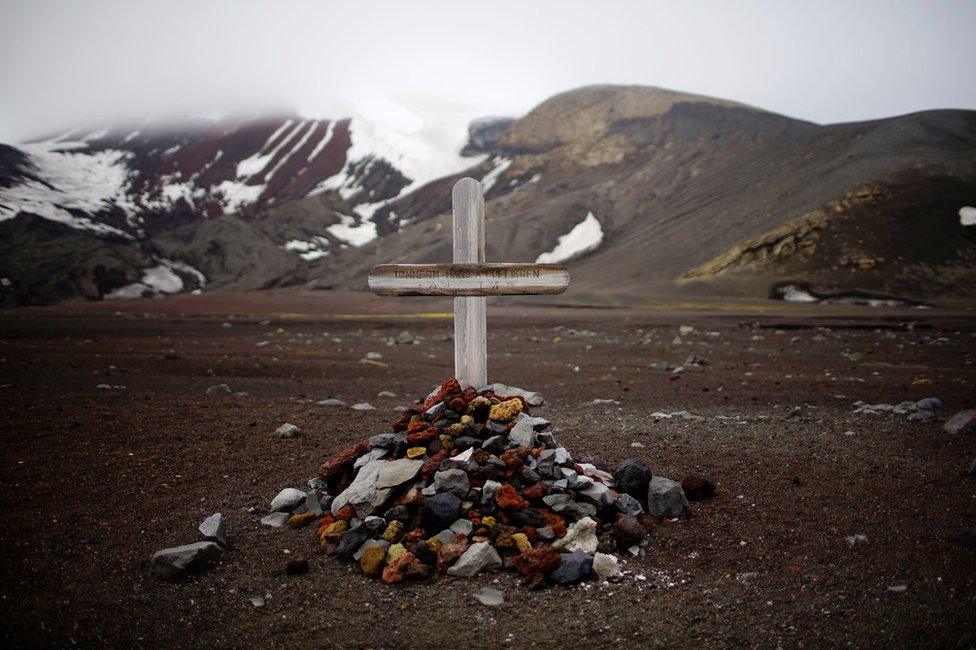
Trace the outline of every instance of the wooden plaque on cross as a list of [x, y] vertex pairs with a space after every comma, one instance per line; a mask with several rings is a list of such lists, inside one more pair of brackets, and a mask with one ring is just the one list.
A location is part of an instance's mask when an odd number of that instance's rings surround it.
[[570, 275], [562, 265], [549, 264], [485, 263], [484, 211], [485, 205], [481, 183], [471, 178], [463, 178], [455, 183], [452, 193], [453, 233], [453, 264], [385, 264], [374, 267], [369, 274], [368, 283], [371, 290], [380, 296], [454, 296], [455, 375], [463, 387], [481, 388], [487, 385], [486, 344], [486, 295], [532, 295], [561, 293], [569, 286]]

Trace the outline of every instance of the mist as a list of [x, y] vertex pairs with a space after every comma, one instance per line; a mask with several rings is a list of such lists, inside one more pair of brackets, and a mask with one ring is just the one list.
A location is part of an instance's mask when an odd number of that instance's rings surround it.
[[371, 116], [383, 119], [432, 120], [462, 124], [474, 117], [493, 114], [520, 115], [554, 93], [591, 83], [646, 84], [721, 97], [820, 123], [862, 120], [932, 108], [976, 108], [976, 84], [971, 83], [971, 64], [976, 58], [976, 2], [825, 2], [804, 4], [771, 2], [493, 2], [251, 2], [219, 0], [204, 2], [42, 1], [0, 3], [0, 88], [0, 141], [17, 142], [42, 133], [81, 124], [103, 124], [217, 111], [245, 112], [291, 110], [314, 117]]

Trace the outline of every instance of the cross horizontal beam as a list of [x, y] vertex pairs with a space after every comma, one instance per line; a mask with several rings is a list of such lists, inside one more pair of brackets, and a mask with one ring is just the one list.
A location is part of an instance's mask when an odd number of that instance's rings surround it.
[[553, 264], [482, 263], [478, 264], [385, 264], [374, 267], [368, 277], [368, 284], [372, 292], [382, 296], [471, 296], [557, 294], [562, 293], [569, 285], [570, 275], [564, 266]]

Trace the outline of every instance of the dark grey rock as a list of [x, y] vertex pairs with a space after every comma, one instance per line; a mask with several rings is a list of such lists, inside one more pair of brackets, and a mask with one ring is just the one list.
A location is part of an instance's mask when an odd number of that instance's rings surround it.
[[458, 517], [461, 506], [461, 498], [451, 492], [445, 492], [426, 499], [425, 504], [424, 528], [429, 531], [447, 529]]
[[561, 561], [559, 566], [549, 574], [548, 578], [557, 584], [565, 585], [579, 582], [587, 578], [591, 573], [593, 558], [582, 550], [577, 550], [570, 553], [564, 553], [560, 554]]
[[481, 493], [481, 512], [485, 514], [490, 514], [494, 512], [497, 507], [495, 499], [498, 491], [501, 487], [501, 483], [490, 479], [485, 481]]
[[947, 433], [956, 434], [976, 432], [976, 409], [960, 411], [956, 414], [945, 423], [944, 429]]
[[330, 506], [332, 497], [323, 491], [317, 489], [313, 489], [306, 493], [306, 508], [317, 516], [321, 516]]
[[916, 408], [920, 410], [931, 411], [940, 411], [944, 408], [944, 404], [937, 398], [932, 397], [928, 398], [924, 398], [916, 402]]
[[352, 528], [342, 535], [336, 550], [336, 555], [341, 558], [347, 560], [352, 558], [354, 554], [359, 548], [370, 536], [370, 531], [365, 525], [361, 524]]
[[190, 573], [206, 568], [212, 560], [219, 556], [220, 548], [218, 544], [212, 541], [204, 541], [191, 544], [159, 550], [152, 555], [150, 569], [150, 575], [163, 580], [173, 581], [178, 580]]
[[664, 477], [657, 476], [652, 479], [648, 488], [648, 514], [657, 517], [678, 517], [690, 512], [690, 505], [680, 484]]
[[372, 448], [390, 448], [395, 447], [400, 437], [398, 434], [390, 433], [385, 433], [372, 436], [367, 440]]
[[226, 384], [216, 384], [208, 387], [205, 391], [206, 395], [228, 395], [233, 393], [232, 389]]
[[614, 475], [614, 485], [616, 490], [621, 493], [625, 493], [638, 498], [643, 497], [646, 493], [653, 476], [650, 468], [644, 460], [639, 458], [630, 458], [621, 462]]
[[505, 449], [505, 443], [504, 436], [500, 435], [494, 435], [485, 440], [481, 447], [487, 451], [494, 453], [502, 453]]
[[480, 446], [482, 441], [480, 439], [470, 436], [462, 436], [454, 439], [454, 447], [462, 451], [472, 447], [476, 447]]
[[551, 450], [557, 447], [557, 443], [553, 434], [548, 432], [542, 433], [541, 432], [536, 434], [536, 439], [539, 445], [545, 449]]
[[643, 513], [643, 508], [639, 501], [630, 495], [625, 493], [619, 494], [615, 503], [617, 510], [625, 514], [630, 515], [635, 517]]
[[544, 503], [550, 507], [553, 511], [566, 517], [572, 520], [577, 520], [582, 518], [595, 516], [597, 511], [596, 507], [588, 503], [581, 503], [574, 501], [568, 494], [549, 494], [543, 498]]
[[433, 481], [433, 486], [435, 493], [452, 492], [461, 498], [465, 498], [469, 490], [469, 481], [468, 476], [462, 469], [447, 469], [435, 473]]
[[283, 526], [291, 516], [288, 512], [274, 512], [264, 517], [260, 520], [261, 524], [276, 528]]
[[199, 532], [208, 540], [217, 542], [220, 546], [226, 546], [227, 542], [223, 517], [221, 513], [215, 513], [204, 520], [198, 528]]

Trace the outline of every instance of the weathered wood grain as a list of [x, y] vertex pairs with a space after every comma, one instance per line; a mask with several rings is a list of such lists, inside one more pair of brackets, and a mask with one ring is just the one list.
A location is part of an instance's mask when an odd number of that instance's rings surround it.
[[564, 266], [553, 264], [529, 264], [500, 263], [496, 264], [392, 264], [375, 266], [369, 274], [368, 285], [374, 293], [384, 296], [417, 296], [422, 295], [453, 296], [525, 295], [544, 294], [549, 295], [562, 293], [569, 286], [570, 276]]
[[[487, 368], [486, 303], [484, 297], [455, 297], [454, 304], [455, 374], [463, 388], [469, 386], [479, 387], [487, 384]], [[481, 183], [471, 178], [462, 178], [454, 184], [452, 191], [453, 235], [453, 261], [457, 264], [481, 264], [485, 262], [485, 247], [484, 220], [485, 204]]]

